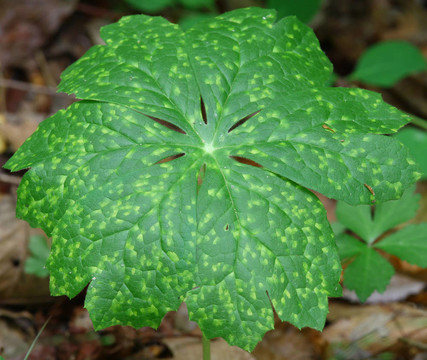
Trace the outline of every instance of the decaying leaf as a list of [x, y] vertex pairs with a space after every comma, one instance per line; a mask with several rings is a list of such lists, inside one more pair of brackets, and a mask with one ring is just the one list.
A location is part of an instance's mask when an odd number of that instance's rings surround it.
[[46, 301], [48, 297], [49, 292], [47, 279], [39, 279], [24, 272], [24, 265], [28, 255], [28, 240], [31, 233], [38, 233], [38, 230], [31, 230], [26, 222], [16, 219], [15, 213], [16, 207], [16, 201], [12, 195], [3, 195], [0, 199], [0, 298], [4, 304], [9, 303], [16, 303], [37, 302], [41, 300]]

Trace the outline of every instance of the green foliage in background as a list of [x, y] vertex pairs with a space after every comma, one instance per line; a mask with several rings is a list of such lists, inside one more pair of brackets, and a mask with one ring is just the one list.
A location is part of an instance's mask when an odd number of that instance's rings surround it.
[[344, 285], [348, 288], [354, 290], [361, 301], [365, 301], [374, 291], [384, 292], [394, 272], [394, 268], [376, 249], [382, 250], [410, 263], [423, 267], [427, 267], [427, 223], [406, 226], [402, 229], [383, 238], [383, 234], [398, 225], [408, 221], [414, 217], [419, 205], [420, 196], [413, 193], [414, 189], [410, 188], [404, 194], [401, 199], [376, 205], [373, 213], [370, 205], [351, 206], [343, 202], [338, 202], [336, 212], [338, 221], [360, 238], [346, 233], [339, 234], [336, 239], [342, 261], [348, 264], [344, 272]]
[[214, 4], [214, 0], [125, 0], [129, 5], [138, 10], [147, 13], [157, 13], [163, 10], [168, 7], [178, 5], [178, 4], [190, 9], [211, 8]]
[[40, 277], [47, 277], [49, 274], [49, 272], [45, 266], [50, 250], [49, 246], [44, 236], [37, 235], [35, 236], [31, 236], [29, 242], [29, 247], [30, 255], [27, 259], [25, 263], [25, 272], [29, 274], [33, 274]]
[[156, 1], [150, 0], [125, 0], [127, 3], [137, 10], [148, 13], [156, 13], [161, 11], [167, 7], [173, 5], [175, 2], [175, 0], [154, 0]]
[[423, 55], [417, 47], [408, 42], [402, 41], [386, 41], [372, 46], [365, 51], [360, 58], [353, 73], [348, 77], [353, 80], [357, 80], [370, 85], [385, 87], [390, 87], [405, 77], [411, 74], [426, 70], [427, 63]]
[[302, 22], [308, 23], [314, 16], [319, 10], [323, 0], [267, 0], [267, 7], [277, 10], [279, 19], [286, 16], [294, 15], [298, 17]]
[[274, 324], [272, 303], [279, 317], [299, 327], [323, 328], [328, 310], [328, 296], [339, 296], [341, 266], [333, 235], [323, 206], [309, 188], [352, 204], [397, 199], [419, 176], [404, 147], [395, 139], [380, 135], [396, 132], [410, 118], [383, 102], [379, 94], [358, 89], [324, 87], [333, 67], [321, 50], [313, 31], [291, 16], [275, 23], [275, 11], [251, 8], [234, 11], [197, 24], [186, 31], [162, 18], [140, 15], [122, 18], [118, 23], [104, 27], [100, 32], [107, 45], [95, 46], [63, 73], [60, 89], [83, 100], [47, 119], [5, 165], [14, 171], [30, 167], [19, 187], [18, 215], [54, 238], [48, 264], [52, 294], [75, 296], [89, 283], [85, 304], [97, 329], [117, 324], [157, 327], [165, 313], [186, 301], [191, 320], [197, 321], [207, 338], [223, 337], [231, 344], [250, 350]]
[[419, 167], [422, 173], [423, 179], [427, 178], [427, 132], [413, 127], [407, 127], [397, 132], [394, 136], [408, 148], [411, 155]]
[[180, 18], [179, 24], [183, 30], [186, 30], [194, 26], [198, 23], [205, 20], [214, 18], [217, 15], [212, 13], [210, 14], [202, 14], [201, 13], [197, 14], [187, 15]]

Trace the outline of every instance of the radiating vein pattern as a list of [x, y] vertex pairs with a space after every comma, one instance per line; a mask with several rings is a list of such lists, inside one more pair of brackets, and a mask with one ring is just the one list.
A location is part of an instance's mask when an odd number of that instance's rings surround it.
[[373, 203], [395, 198], [420, 176], [403, 146], [392, 138], [380, 135], [396, 132], [410, 118], [383, 102], [379, 95], [365, 90], [323, 87], [333, 69], [310, 29], [292, 17], [275, 22], [275, 12], [249, 7], [201, 22], [186, 32], [162, 18], [142, 15], [127, 17], [100, 30], [106, 45], [95, 46], [63, 73], [60, 90], [77, 96], [81, 101], [45, 120], [5, 166], [13, 170], [29, 168], [19, 188], [18, 215], [35, 227], [41, 227], [53, 240], [48, 266], [52, 294], [74, 296], [88, 285], [86, 306], [97, 329], [117, 324], [157, 327], [167, 310], [176, 310], [183, 300], [187, 303], [191, 320], [196, 320], [208, 338], [221, 336], [231, 344], [250, 350], [274, 324], [272, 304], [281, 319], [300, 327], [309, 326], [321, 330], [326, 318], [328, 296], [339, 296], [341, 268], [332, 232], [323, 207], [311, 189], [350, 203]]

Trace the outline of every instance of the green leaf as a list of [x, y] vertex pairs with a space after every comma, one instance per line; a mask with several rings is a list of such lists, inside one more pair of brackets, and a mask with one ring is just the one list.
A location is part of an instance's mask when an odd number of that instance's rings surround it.
[[46, 277], [49, 275], [49, 271], [45, 267], [48, 256], [49, 256], [50, 250], [46, 240], [44, 236], [31, 236], [29, 242], [29, 249], [31, 256], [26, 259], [25, 266], [25, 272], [29, 274], [33, 274], [39, 277]]
[[425, 156], [427, 147], [427, 132], [416, 128], [410, 127], [406, 127], [394, 135], [395, 139], [396, 138], [407, 147], [412, 157], [415, 161], [419, 167], [422, 173], [423, 178], [427, 178], [427, 156]]
[[412, 264], [415, 264], [421, 267], [427, 267], [427, 223], [422, 223], [424, 224], [410, 225], [399, 231], [385, 238], [381, 241], [375, 244], [375, 248], [381, 249], [402, 259]]
[[338, 251], [340, 258], [342, 261], [353, 257], [365, 251], [367, 245], [354, 237], [348, 234], [341, 234], [338, 236], [336, 236], [336, 242], [338, 247]]
[[14, 170], [30, 167], [19, 187], [18, 215], [54, 238], [48, 264], [52, 294], [74, 296], [89, 283], [86, 306], [97, 329], [115, 324], [157, 327], [167, 310], [176, 310], [183, 300], [187, 303], [191, 320], [197, 321], [207, 338], [222, 336], [231, 344], [250, 350], [274, 324], [271, 303], [280, 317], [299, 327], [323, 328], [328, 308], [328, 296], [340, 296], [339, 280], [341, 268], [331, 229], [320, 201], [306, 187], [352, 203], [372, 203], [373, 197], [364, 184], [373, 186], [378, 201], [396, 198], [419, 177], [403, 146], [394, 139], [379, 135], [396, 131], [410, 119], [382, 101], [380, 95], [365, 90], [323, 87], [333, 70], [311, 29], [291, 17], [275, 23], [275, 13], [268, 10], [252, 8], [237, 10], [197, 24], [186, 32], [162, 18], [142, 15], [127, 17], [100, 30], [106, 45], [94, 47], [63, 73], [60, 89], [83, 100], [47, 119], [5, 165]]
[[191, 9], [206, 8], [210, 8], [214, 6], [215, 2], [214, 0], [180, 0], [181, 4], [186, 7]]
[[371, 211], [371, 206], [367, 205], [352, 206], [342, 201], [338, 201], [336, 208], [336, 214], [338, 221], [344, 225], [350, 230], [361, 237], [364, 241], [368, 242], [371, 237], [373, 223]]
[[414, 194], [415, 186], [412, 186], [406, 190], [400, 199], [386, 202], [378, 204], [375, 208], [374, 219], [374, 223], [370, 237], [375, 239], [386, 231], [391, 229], [398, 225], [410, 220], [415, 216], [419, 206], [419, 201], [422, 195]]
[[372, 219], [372, 211], [371, 207], [366, 205], [354, 206], [349, 205], [341, 201], [337, 203], [336, 212], [337, 219], [344, 225], [358, 235], [369, 244], [374, 242], [378, 237], [386, 231], [396, 226], [409, 220], [414, 217], [419, 205], [420, 195], [414, 194], [415, 187], [411, 186], [404, 193], [401, 198], [397, 200], [393, 200], [381, 203], [375, 206], [374, 217]]
[[364, 246], [363, 251], [357, 256], [353, 262], [348, 265], [344, 272], [344, 285], [349, 289], [355, 291], [360, 301], [364, 302], [375, 290], [380, 293], [384, 292], [394, 273], [394, 269], [388, 261], [386, 260], [373, 249], [367, 246]]
[[420, 50], [415, 46], [408, 42], [402, 41], [387, 41], [375, 45], [366, 50], [359, 60], [354, 71], [348, 78], [358, 80], [371, 85], [386, 87], [390, 87], [406, 76], [420, 71], [424, 71], [427, 67], [426, 61]]
[[187, 30], [192, 27], [198, 23], [207, 19], [211, 19], [216, 16], [214, 15], [216, 14], [204, 14], [201, 13], [197, 14], [181, 17], [179, 23], [180, 27], [184, 30]]
[[337, 236], [341, 234], [346, 230], [346, 226], [341, 223], [337, 221], [333, 222], [331, 222], [331, 227], [336, 237]]
[[134, 8], [143, 12], [148, 13], [157, 13], [163, 10], [169, 6], [173, 5], [175, 4], [175, 0], [125, 0], [126, 2]]
[[286, 16], [293, 15], [297, 16], [303, 22], [307, 23], [312, 19], [319, 9], [322, 3], [322, 0], [297, 0], [299, 1], [291, 0], [267, 0], [267, 7], [269, 8], [276, 9], [278, 13], [278, 17], [281, 18]]
[[386, 251], [412, 263], [427, 265], [427, 261], [425, 255], [427, 248], [426, 242], [427, 238], [427, 226], [410, 226], [376, 243], [373, 242], [386, 231], [414, 217], [418, 208], [419, 195], [413, 194], [416, 187], [412, 186], [406, 190], [401, 199], [382, 203], [375, 206], [374, 216], [372, 220], [370, 206], [351, 206], [343, 202], [338, 202], [336, 210], [337, 220], [362, 238], [366, 242], [364, 243], [348, 234], [341, 234], [336, 237], [340, 257], [342, 261], [356, 257], [344, 271], [344, 285], [355, 291], [361, 301], [365, 301], [374, 290], [384, 291], [394, 271], [389, 263], [367, 245], [374, 243], [374, 247]]

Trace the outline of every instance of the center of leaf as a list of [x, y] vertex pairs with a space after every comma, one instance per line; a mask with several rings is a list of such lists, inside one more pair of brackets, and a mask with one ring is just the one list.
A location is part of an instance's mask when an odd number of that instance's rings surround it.
[[213, 145], [211, 144], [213, 143], [209, 143], [205, 144], [204, 148], [205, 152], [210, 153], [212, 153], [215, 149]]

